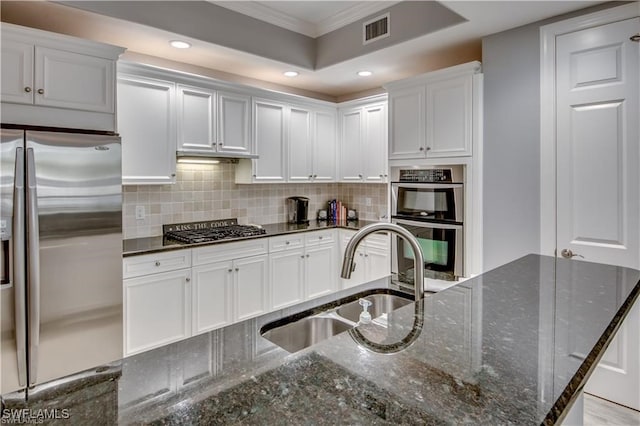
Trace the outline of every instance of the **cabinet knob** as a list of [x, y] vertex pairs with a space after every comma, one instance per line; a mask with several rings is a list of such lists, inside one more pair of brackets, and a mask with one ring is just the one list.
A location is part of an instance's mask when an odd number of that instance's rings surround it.
[[29, 93], [33, 90], [29, 87], [25, 87], [24, 90], [26, 93]]
[[288, 245], [291, 243], [289, 241], [285, 241], [285, 244]]
[[426, 150], [429, 151], [431, 150], [431, 147], [427, 147]]
[[188, 276], [185, 281], [187, 282], [187, 283], [191, 281], [191, 280]]
[[305, 256], [303, 255], [301, 255], [300, 258], [304, 259]]
[[366, 257], [369, 257], [369, 255], [367, 254], [363, 255]]
[[238, 272], [239, 270], [238, 266], [237, 268], [236, 266], [235, 271]]
[[384, 174], [380, 174], [379, 177], [382, 178], [384, 177]]
[[230, 273], [233, 272], [233, 269], [229, 268], [231, 269], [228, 269], [229, 274]]
[[359, 257], [360, 255], [362, 258], [363, 254], [364, 253], [359, 253]]
[[223, 142], [218, 142], [218, 146], [223, 146]]
[[314, 179], [318, 177], [317, 176], [315, 173], [313, 176]]
[[426, 149], [424, 147], [420, 147], [419, 149], [420, 151], [424, 151]]
[[312, 179], [313, 177], [313, 175], [309, 175], [308, 178], [308, 179]]
[[175, 177], [176, 175], [177, 174], [173, 173], [172, 172], [171, 177]]
[[155, 264], [156, 267], [159, 267], [161, 265], [160, 261], [156, 261]]
[[311, 256], [308, 254], [306, 254], [306, 258], [309, 258]]
[[39, 89], [38, 88], [37, 93], [42, 95], [43, 93], [44, 95], [44, 89]]
[[323, 238], [323, 236], [319, 236], [319, 239], [322, 240]]
[[360, 174], [357, 176], [361, 179], [364, 177], [362, 176], [364, 175]]

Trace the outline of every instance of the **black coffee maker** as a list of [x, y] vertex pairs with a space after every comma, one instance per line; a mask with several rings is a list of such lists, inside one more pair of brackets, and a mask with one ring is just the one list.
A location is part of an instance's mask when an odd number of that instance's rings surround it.
[[297, 196], [287, 198], [287, 202], [288, 222], [291, 223], [301, 224], [309, 222], [308, 218], [308, 212], [309, 200], [307, 197]]

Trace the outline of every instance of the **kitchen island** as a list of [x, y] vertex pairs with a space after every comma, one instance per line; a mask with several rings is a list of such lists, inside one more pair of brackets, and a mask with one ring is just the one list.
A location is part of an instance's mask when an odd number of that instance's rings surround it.
[[[390, 313], [385, 320], [358, 327], [359, 338], [349, 331], [291, 355], [260, 336], [260, 327], [294, 312], [292, 307], [127, 358], [112, 366], [112, 381], [118, 383], [118, 407], [92, 405], [92, 415], [108, 423], [110, 412], [120, 424], [411, 424], [554, 424], [562, 421], [640, 293], [640, 272], [626, 268], [534, 255], [529, 255]], [[400, 342], [411, 332], [415, 338], [406, 345]], [[82, 413], [71, 410], [71, 420], [82, 418]], [[361, 338], [373, 343], [375, 350], [367, 349]], [[41, 407], [46, 402], [30, 401], [31, 407]], [[50, 397], [65, 390], [52, 388]], [[80, 395], [85, 391], [76, 386], [75, 392]]]

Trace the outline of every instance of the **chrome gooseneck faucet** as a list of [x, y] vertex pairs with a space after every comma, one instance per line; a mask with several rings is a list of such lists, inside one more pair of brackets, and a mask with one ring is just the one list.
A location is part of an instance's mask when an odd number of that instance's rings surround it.
[[368, 225], [356, 232], [347, 245], [343, 259], [341, 275], [342, 278], [349, 279], [354, 268], [354, 258], [356, 249], [363, 239], [370, 234], [383, 231], [398, 235], [408, 242], [412, 248], [414, 256], [414, 275], [415, 301], [423, 299], [424, 267], [424, 258], [423, 253], [418, 241], [413, 234], [406, 229], [397, 224], [380, 222]]

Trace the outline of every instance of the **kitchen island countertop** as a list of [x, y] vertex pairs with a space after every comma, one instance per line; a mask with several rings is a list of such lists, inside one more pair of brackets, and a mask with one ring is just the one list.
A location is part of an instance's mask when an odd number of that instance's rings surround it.
[[359, 336], [348, 331], [291, 355], [260, 336], [259, 328], [292, 312], [285, 310], [255, 318], [127, 358], [112, 367], [118, 369], [118, 407], [91, 405], [91, 414], [110, 423], [129, 424], [458, 424], [555, 424], [563, 419], [640, 293], [640, 272], [627, 268], [535, 255], [529, 255], [389, 313], [386, 320], [358, 326]]

